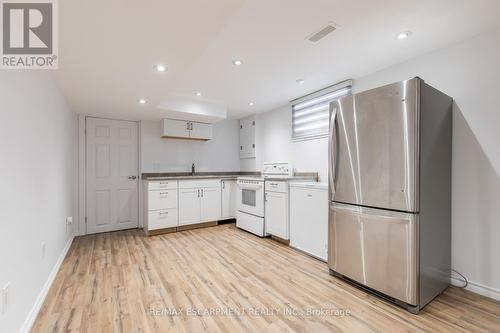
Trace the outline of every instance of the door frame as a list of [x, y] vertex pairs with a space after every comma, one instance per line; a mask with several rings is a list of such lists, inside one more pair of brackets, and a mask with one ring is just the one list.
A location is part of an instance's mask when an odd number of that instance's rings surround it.
[[137, 124], [137, 162], [138, 178], [137, 187], [138, 227], [140, 229], [143, 225], [143, 218], [142, 209], [143, 195], [140, 184], [142, 183], [141, 154], [141, 122], [136, 120], [120, 119], [90, 116], [79, 114], [78, 119], [78, 180], [77, 189], [78, 197], [78, 221], [77, 226], [74, 227], [74, 236], [82, 236], [87, 234], [86, 214], [87, 210], [86, 199], [87, 190], [86, 163], [87, 162], [86, 155], [87, 142], [86, 141], [86, 124], [87, 118], [104, 119], [133, 122]]

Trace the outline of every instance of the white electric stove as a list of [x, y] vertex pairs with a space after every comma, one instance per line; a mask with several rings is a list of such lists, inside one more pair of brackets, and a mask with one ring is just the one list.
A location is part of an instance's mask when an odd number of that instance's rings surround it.
[[284, 162], [264, 162], [261, 176], [246, 176], [238, 177], [237, 181], [238, 189], [237, 206], [238, 204], [237, 219], [236, 226], [250, 232], [262, 237], [266, 236], [265, 227], [265, 180], [269, 180], [275, 178], [291, 178], [293, 175], [293, 169], [290, 163]]

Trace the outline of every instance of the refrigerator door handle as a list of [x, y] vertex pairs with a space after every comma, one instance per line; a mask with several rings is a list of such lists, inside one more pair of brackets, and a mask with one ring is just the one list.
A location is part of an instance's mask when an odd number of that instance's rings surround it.
[[333, 200], [333, 193], [335, 193], [336, 173], [336, 166], [338, 154], [336, 125], [337, 119], [337, 107], [331, 107], [330, 115], [329, 130], [329, 176], [330, 192], [330, 200]]

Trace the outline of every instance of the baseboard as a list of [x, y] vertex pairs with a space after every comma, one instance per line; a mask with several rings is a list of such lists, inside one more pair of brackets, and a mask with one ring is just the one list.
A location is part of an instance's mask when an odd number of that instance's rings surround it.
[[[500, 301], [500, 290], [490, 287], [481, 284], [476, 282], [470, 281], [468, 281], [468, 285], [465, 289], [478, 294], [484, 296]], [[453, 285], [459, 286], [463, 284], [463, 281], [461, 279], [454, 277], [451, 278], [452, 282], [452, 286]]]
[[46, 281], [35, 302], [33, 306], [21, 328], [19, 332], [22, 333], [29, 333], [45, 300], [46, 297], [65, 258], [69, 250], [74, 239], [73, 235], [68, 241], [55, 264]]

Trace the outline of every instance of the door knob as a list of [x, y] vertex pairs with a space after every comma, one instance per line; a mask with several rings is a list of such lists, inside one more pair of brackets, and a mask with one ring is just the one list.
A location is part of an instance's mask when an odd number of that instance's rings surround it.
[[138, 178], [135, 176], [129, 176], [128, 179], [130, 180], [134, 180]]

